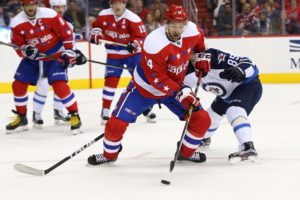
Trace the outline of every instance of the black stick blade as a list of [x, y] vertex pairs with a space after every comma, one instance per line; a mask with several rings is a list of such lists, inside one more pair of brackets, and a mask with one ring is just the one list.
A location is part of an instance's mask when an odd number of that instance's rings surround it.
[[175, 163], [173, 159], [170, 163], [170, 172], [172, 172], [174, 168], [175, 164]]

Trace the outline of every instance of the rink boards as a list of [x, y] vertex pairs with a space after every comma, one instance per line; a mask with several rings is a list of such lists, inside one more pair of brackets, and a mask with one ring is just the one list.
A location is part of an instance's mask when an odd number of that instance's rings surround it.
[[[260, 71], [260, 77], [263, 83], [300, 83], [300, 36], [294, 36], [292, 37], [246, 37], [238, 38], [234, 37], [220, 38], [207, 38], [206, 43], [209, 48], [217, 48], [237, 55], [250, 57], [257, 65]], [[104, 81], [104, 66], [96, 64], [87, 63], [87, 64], [69, 69], [69, 76], [70, 84], [73, 89], [102, 88]], [[11, 92], [11, 84], [15, 72], [20, 60], [12, 48], [0, 45], [0, 55], [4, 55], [1, 59], [0, 88], [0, 93], [7, 93]], [[77, 48], [81, 50], [89, 59], [98, 61], [105, 62], [106, 58], [106, 53], [103, 45], [98, 46], [92, 45], [85, 41], [77, 43]], [[130, 79], [130, 76], [128, 72], [123, 72], [123, 77], [120, 82], [119, 87], [125, 87]], [[32, 86], [30, 90], [34, 89]]]

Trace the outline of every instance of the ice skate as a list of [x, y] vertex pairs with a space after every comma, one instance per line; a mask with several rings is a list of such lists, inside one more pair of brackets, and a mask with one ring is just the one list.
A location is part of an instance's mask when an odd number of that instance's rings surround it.
[[152, 112], [151, 113], [152, 108], [151, 108], [147, 109], [147, 110], [143, 112], [143, 114], [145, 117], [147, 122], [150, 123], [156, 123], [156, 114]]
[[69, 125], [70, 123], [70, 117], [61, 110], [58, 110], [54, 109], [54, 121], [55, 125]]
[[177, 159], [179, 161], [188, 161], [196, 163], [201, 163], [206, 161], [206, 155], [203, 153], [196, 151], [195, 151], [191, 157], [187, 158], [185, 157], [180, 154], [179, 155]]
[[17, 113], [17, 112], [13, 110], [13, 114], [14, 112], [16, 115], [14, 120], [7, 125], [6, 126], [6, 134], [10, 134], [15, 133], [26, 131], [28, 130], [28, 125], [27, 127], [28, 121], [26, 115], [27, 114], [21, 115]]
[[237, 152], [230, 154], [228, 158], [229, 162], [233, 164], [238, 163], [242, 161], [246, 161], [247, 160], [253, 162], [258, 162], [258, 155], [254, 147], [254, 146], [253, 142], [249, 141], [251, 142], [247, 142], [241, 145], [241, 150]]
[[211, 142], [211, 138], [203, 138], [201, 141], [200, 145], [198, 146], [201, 147], [208, 148], [210, 146]]
[[80, 134], [83, 133], [81, 129], [80, 128], [82, 124], [78, 113], [76, 112], [74, 113], [70, 113], [70, 117], [71, 115], [70, 120], [71, 130], [74, 135]]
[[43, 124], [44, 124], [43, 120], [41, 116], [41, 113], [36, 113], [38, 112], [33, 111], [33, 116], [32, 121], [33, 123], [33, 127], [38, 129], [42, 129]]
[[89, 157], [88, 157], [87, 161], [89, 165], [100, 165], [108, 163], [114, 163], [117, 159], [117, 158], [113, 160], [110, 160], [106, 158], [103, 154], [95, 154], [97, 155], [93, 155]]

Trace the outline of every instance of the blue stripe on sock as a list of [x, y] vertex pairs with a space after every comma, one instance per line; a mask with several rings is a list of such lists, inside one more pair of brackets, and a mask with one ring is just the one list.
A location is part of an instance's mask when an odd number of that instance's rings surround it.
[[56, 102], [62, 102], [62, 100], [60, 99], [58, 99], [54, 97], [53, 100]]
[[248, 127], [250, 128], [252, 126], [248, 123], [243, 123], [245, 124], [236, 125], [238, 126], [234, 127], [234, 132], [235, 132], [241, 128]]
[[185, 134], [184, 140], [193, 145], [199, 145], [201, 141], [200, 139], [198, 140], [193, 139], [186, 135]]
[[33, 101], [41, 105], [44, 105], [45, 103], [45, 102], [38, 100], [35, 98], [33, 98]]
[[16, 98], [15, 96], [14, 101], [20, 103], [28, 101], [28, 96], [27, 96], [23, 98]]
[[208, 129], [209, 132], [213, 132], [217, 130], [217, 128], [213, 128], [215, 129]]
[[65, 104], [69, 102], [75, 97], [73, 93], [70, 95], [70, 96], [64, 99], [62, 99], [63, 104]]
[[103, 143], [105, 148], [108, 149], [112, 150], [116, 150], [120, 148], [120, 144], [115, 146], [109, 145], [104, 142]]
[[103, 94], [106, 95], [110, 96], [114, 96], [115, 92], [111, 92], [104, 90], [103, 89]]
[[38, 97], [46, 98], [48, 96], [45, 96], [41, 95], [36, 92], [35, 91], [35, 95], [40, 96]]

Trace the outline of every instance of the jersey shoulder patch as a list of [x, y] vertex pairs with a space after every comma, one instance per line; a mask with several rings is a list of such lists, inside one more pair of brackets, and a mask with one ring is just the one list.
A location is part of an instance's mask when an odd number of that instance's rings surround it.
[[10, 27], [13, 28], [14, 28], [20, 24], [21, 24], [28, 21], [28, 20], [24, 11], [21, 12], [13, 18], [12, 19], [10, 23]]
[[166, 36], [165, 31], [165, 26], [161, 26], [163, 27], [158, 28], [153, 31], [146, 37], [143, 48], [144, 48], [145, 51], [150, 54], [155, 54], [159, 52], [165, 47], [170, 44], [170, 42]]
[[57, 16], [57, 13], [53, 10], [49, 8], [47, 8], [39, 7], [37, 11], [37, 17], [36, 15], [37, 20], [39, 18], [53, 18]]
[[191, 37], [201, 34], [198, 29], [197, 25], [194, 23], [190, 21], [189, 20], [186, 28], [182, 35], [182, 37]]
[[134, 23], [136, 23], [141, 22], [141, 18], [137, 15], [131, 11], [127, 9], [126, 9], [124, 14], [124, 18], [125, 18], [130, 21]]
[[114, 15], [114, 14], [111, 8], [107, 8], [109, 9], [105, 9], [99, 12], [98, 16], [112, 15]]

